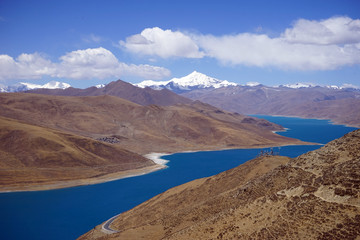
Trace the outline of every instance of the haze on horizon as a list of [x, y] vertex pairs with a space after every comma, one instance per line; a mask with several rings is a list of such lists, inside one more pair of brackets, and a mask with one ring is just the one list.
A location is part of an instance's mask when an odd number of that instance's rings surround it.
[[325, 85], [340, 85], [349, 84], [359, 87], [360, 61], [360, 2], [348, 0], [316, 1], [282, 1], [271, 2], [258, 0], [247, 3], [236, 1], [175, 1], [108, 1], [104, 4], [98, 1], [64, 1], [60, 2], [38, 1], [5, 0], [0, 3], [0, 54], [0, 84], [7, 85], [22, 81], [43, 84], [53, 80], [66, 82], [75, 87], [86, 87], [121, 79], [134, 83], [149, 79], [154, 80], [168, 80], [174, 77], [182, 77], [195, 70], [216, 78], [242, 84], [249, 82], [257, 82], [267, 85], [276, 85], [303, 82]]

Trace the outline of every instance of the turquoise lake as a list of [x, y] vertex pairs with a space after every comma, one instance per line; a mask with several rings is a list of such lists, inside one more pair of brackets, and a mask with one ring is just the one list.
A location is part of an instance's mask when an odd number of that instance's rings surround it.
[[[111, 217], [127, 210], [170, 188], [195, 179], [213, 175], [237, 166], [257, 156], [261, 149], [238, 149], [231, 150], [185, 153], [179, 153], [162, 157], [170, 161], [168, 164], [169, 168], [141, 176], [123, 179], [106, 183], [55, 190], [31, 192], [5, 193], [0, 193], [0, 239], [75, 239]], [[340, 137], [349, 132], [356, 129], [340, 125], [332, 125], [328, 120], [322, 120], [266, 116], [255, 115], [288, 128], [287, 132], [280, 132], [281, 135], [300, 139], [304, 141], [314, 142], [323, 144]], [[274, 149], [284, 156], [295, 157], [304, 153], [321, 147], [321, 145], [313, 145], [309, 146], [288, 146]]]

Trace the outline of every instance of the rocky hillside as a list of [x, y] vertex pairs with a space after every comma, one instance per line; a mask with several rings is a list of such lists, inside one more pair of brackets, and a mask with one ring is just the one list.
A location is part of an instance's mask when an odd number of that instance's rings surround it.
[[290, 159], [282, 157], [265, 157], [252, 160], [235, 168], [211, 177], [196, 180], [169, 190], [132, 209], [118, 216], [109, 226], [118, 233], [108, 234], [103, 233], [100, 225], [79, 239], [360, 239], [360, 129], [329, 143], [320, 149], [304, 154], [294, 159]]

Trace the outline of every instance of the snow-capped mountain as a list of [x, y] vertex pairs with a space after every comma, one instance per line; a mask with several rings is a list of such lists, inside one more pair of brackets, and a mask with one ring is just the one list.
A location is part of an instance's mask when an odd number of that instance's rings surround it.
[[360, 88], [356, 86], [351, 84], [343, 84], [342, 86], [332, 85], [328, 85], [322, 86], [311, 83], [297, 83], [293, 84], [288, 84], [277, 86], [274, 87], [283, 87], [296, 89], [303, 88], [323, 87], [325, 88], [337, 90], [342, 89], [358, 89]]
[[50, 81], [52, 82], [49, 82], [43, 85], [39, 85], [42, 86], [39, 88], [54, 89], [65, 89], [71, 87], [71, 85], [67, 83], [55, 81]]
[[280, 87], [295, 88], [293, 89], [298, 88], [307, 88], [314, 87], [318, 86], [312, 83], [296, 83], [294, 84], [288, 84], [278, 86]]
[[0, 86], [0, 92], [18, 92], [25, 91], [29, 90], [42, 88], [49, 89], [65, 89], [71, 87], [71, 85], [67, 83], [54, 81], [52, 81], [42, 85], [37, 84], [22, 82], [18, 83], [8, 86]]
[[212, 88], [216, 88], [232, 86], [236, 86], [238, 84], [224, 80], [219, 80], [215, 78], [210, 77], [204, 74], [195, 71], [190, 74], [184, 77], [180, 78], [174, 78], [168, 81], [157, 81], [147, 80], [142, 82], [134, 85], [142, 88], [149, 87], [156, 89], [161, 89], [165, 88], [177, 93], [180, 93], [188, 91], [197, 89]]

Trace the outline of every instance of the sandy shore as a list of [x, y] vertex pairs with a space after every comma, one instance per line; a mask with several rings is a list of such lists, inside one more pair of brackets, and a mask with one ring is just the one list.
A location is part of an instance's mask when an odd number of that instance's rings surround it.
[[170, 155], [170, 153], [150, 153], [143, 156], [153, 161], [155, 164], [162, 165], [165, 167], [166, 167], [166, 164], [170, 161], [166, 160], [160, 158], [163, 156]]
[[15, 186], [7, 187], [0, 189], [0, 193], [9, 192], [14, 192], [35, 191], [50, 190], [57, 189], [73, 187], [80, 186], [97, 184], [107, 182], [113, 181], [126, 178], [138, 176], [150, 173], [159, 170], [166, 168], [166, 165], [155, 164], [155, 165], [143, 168], [123, 171], [122, 172], [112, 173], [97, 177], [66, 181], [61, 181], [38, 185], [30, 186]]

